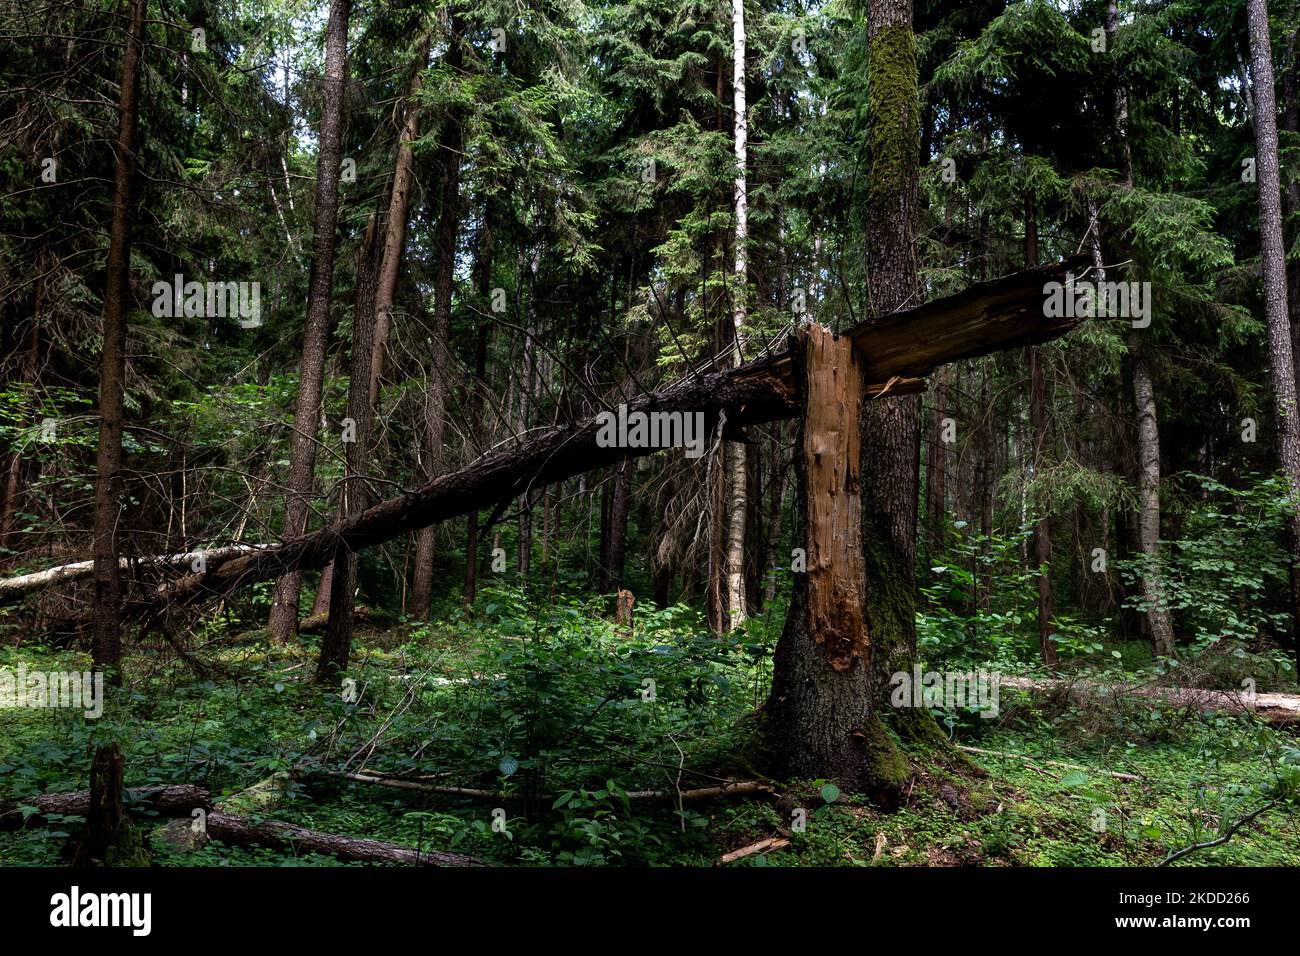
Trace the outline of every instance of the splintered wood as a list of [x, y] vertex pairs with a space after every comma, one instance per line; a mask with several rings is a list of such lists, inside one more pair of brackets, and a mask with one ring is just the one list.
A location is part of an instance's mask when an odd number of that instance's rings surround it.
[[845, 672], [867, 656], [869, 643], [863, 611], [862, 591], [866, 578], [861, 536], [860, 447], [859, 421], [865, 389], [861, 368], [851, 338], [836, 338], [829, 330], [813, 324], [806, 331], [807, 383], [803, 451], [807, 480], [807, 533], [808, 621], [810, 633], [834, 669]]

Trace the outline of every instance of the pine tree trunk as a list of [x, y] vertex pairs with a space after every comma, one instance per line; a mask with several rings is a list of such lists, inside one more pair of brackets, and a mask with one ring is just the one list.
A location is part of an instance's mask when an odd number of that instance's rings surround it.
[[[424, 418], [425, 432], [423, 466], [426, 479], [431, 479], [441, 471], [444, 452], [444, 423], [449, 383], [450, 359], [449, 338], [456, 249], [460, 214], [460, 173], [463, 130], [461, 112], [454, 108], [447, 118], [440, 142], [440, 152], [443, 168], [443, 204], [437, 227], [435, 240], [439, 258], [435, 292], [435, 312], [432, 333], [433, 359], [424, 394]], [[410, 613], [418, 618], [428, 615], [431, 599], [435, 542], [435, 528], [426, 526], [417, 533]], [[452, 19], [446, 63], [451, 70], [458, 71], [463, 61], [458, 23]]]
[[1133, 351], [1133, 367], [1135, 406], [1138, 422], [1138, 441], [1137, 445], [1140, 497], [1139, 529], [1139, 545], [1146, 562], [1141, 581], [1154, 654], [1167, 657], [1175, 656], [1175, 643], [1168, 611], [1165, 606], [1160, 560], [1160, 450], [1157, 413], [1151, 376], [1141, 352], [1136, 347]]
[[145, 32], [146, 0], [132, 0], [130, 24], [125, 42], [119, 108], [114, 195], [104, 305], [99, 400], [100, 423], [97, 454], [93, 552], [94, 562], [93, 655], [94, 667], [108, 672], [110, 680], [119, 681], [122, 652], [121, 629], [121, 592], [118, 531], [122, 523], [121, 511], [125, 503], [122, 483], [126, 338], [130, 290], [130, 228], [135, 202], [133, 185], [137, 158], [138, 88]]
[[606, 571], [603, 591], [620, 590], [624, 585], [629, 506], [630, 502], [633, 465], [632, 460], [624, 459], [615, 468], [610, 513], [609, 539], [606, 560]]
[[[340, 497], [339, 518], [345, 520], [361, 513], [369, 503], [366, 485], [373, 421], [369, 372], [373, 353], [383, 267], [389, 254], [400, 255], [400, 244], [394, 251], [377, 237], [378, 225], [373, 215], [359, 251], [351, 362], [347, 409], [354, 428], [353, 440], [345, 444], [345, 478]], [[316, 673], [317, 682], [328, 683], [347, 667], [355, 616], [356, 556], [346, 545], [340, 545], [330, 566], [322, 576], [322, 589], [329, 584], [328, 618]]]
[[[490, 198], [485, 203], [475, 259], [475, 280], [480, 303], [487, 303], [490, 295], [493, 243], [491, 220], [492, 212]], [[487, 354], [489, 326], [485, 321], [478, 329], [475, 342], [475, 378], [469, 405], [475, 420], [479, 419], [487, 391]], [[466, 566], [463, 601], [467, 608], [474, 604], [477, 589], [479, 532], [478, 511], [472, 511], [467, 518], [466, 551]]]
[[[307, 309], [291, 445], [286, 506], [282, 537], [287, 539], [301, 536], [306, 530], [314, 479], [318, 417], [320, 412], [325, 358], [331, 323], [332, 284], [336, 239], [348, 30], [351, 0], [331, 0], [325, 43], [326, 52], [313, 233], [313, 256], [309, 279]], [[297, 633], [302, 572], [293, 569], [278, 580], [267, 627], [272, 640], [287, 641]]]
[[943, 420], [947, 415], [947, 386], [949, 370], [946, 366], [938, 370], [935, 377], [934, 403], [931, 435], [927, 450], [926, 472], [927, 478], [927, 515], [930, 534], [937, 548], [942, 545], [946, 510], [946, 489], [947, 449], [943, 439]]
[[[1287, 59], [1283, 81], [1283, 128], [1293, 136], [1300, 133], [1300, 29], [1289, 34], [1287, 45]], [[1300, 261], [1288, 258], [1286, 265], [1288, 314], [1291, 326], [1293, 360], [1300, 366]], [[1300, 235], [1295, 225], [1295, 217], [1300, 211], [1300, 180], [1292, 177], [1283, 196], [1283, 224], [1291, 226], [1286, 238], [1286, 249], [1292, 249]], [[1300, 383], [1300, 367], [1295, 374]]]
[[[772, 692], [765, 711], [765, 740], [776, 769], [798, 776], [831, 776], [851, 790], [867, 792], [886, 804], [896, 801], [910, 773], [909, 763], [893, 743], [879, 717], [891, 671], [909, 670], [916, 654], [914, 569], [919, 469], [919, 425], [916, 397], [886, 397], [861, 405], [845, 398], [832, 406], [849, 416], [837, 423], [824, 421], [828, 403], [817, 381], [829, 372], [811, 347], [803, 392], [807, 405], [797, 445], [796, 470], [799, 506], [809, 557], [807, 580], [797, 575], [790, 611], [775, 654]], [[868, 75], [871, 165], [868, 176], [868, 274], [871, 314], [879, 316], [916, 304], [919, 295], [914, 246], [920, 119], [911, 0], [872, 0], [868, 12]], [[851, 457], [851, 472], [835, 493], [844, 493], [841, 509], [861, 495], [860, 545], [866, 568], [830, 612], [821, 606], [815, 584], [814, 544], [819, 533], [817, 516], [823, 514], [832, 486], [810, 481], [809, 474], [826, 459]], [[823, 613], [832, 615], [841, 631], [860, 621], [871, 642], [860, 658], [822, 653], [829, 639], [826, 626], [814, 626]], [[913, 708], [892, 715], [901, 734], [942, 740], [928, 713]], [[841, 366], [837, 386], [861, 388], [861, 377], [846, 373], [857, 363], [852, 349], [835, 357]], [[837, 428], [860, 430], [860, 449]]]
[[[1051, 529], [1050, 518], [1045, 511], [1036, 523], [1034, 535], [1034, 567], [1037, 579], [1038, 602], [1037, 611], [1037, 624], [1040, 649], [1044, 663], [1049, 667], [1056, 667], [1058, 660], [1055, 645], [1051, 639], [1052, 633], [1053, 601], [1051, 580], [1052, 564]], [[1028, 349], [1030, 376], [1030, 419], [1033, 447], [1032, 460], [1035, 479], [1040, 479], [1047, 441], [1046, 407], [1046, 391], [1041, 351], [1036, 345]], [[1026, 199], [1025, 263], [1028, 268], [1037, 265], [1037, 218], [1033, 193], [1028, 193]]]
[[423, 84], [432, 35], [426, 30], [416, 51], [415, 68], [407, 93], [403, 126], [399, 137], [387, 214], [382, 263], [376, 295], [374, 341], [369, 370], [369, 406], [378, 409], [386, 358], [386, 351], [399, 269], [403, 258], [411, 195], [414, 182], [413, 142], [419, 137], [419, 111], [418, 96]]
[[[1254, 117], [1261, 245], [1273, 399], [1279, 445], [1279, 470], [1287, 477], [1293, 497], [1300, 499], [1300, 423], [1297, 419], [1297, 391], [1287, 301], [1285, 255], [1283, 246], [1280, 201], [1281, 194], [1272, 60], [1266, 0], [1247, 0], [1255, 105]], [[1300, 664], [1300, 509], [1291, 520], [1292, 591], [1291, 602], [1294, 650]]]

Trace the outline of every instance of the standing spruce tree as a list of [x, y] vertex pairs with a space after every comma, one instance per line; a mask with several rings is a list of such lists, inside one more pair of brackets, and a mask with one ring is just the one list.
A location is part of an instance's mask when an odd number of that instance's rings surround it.
[[1279, 470], [1287, 477], [1296, 510], [1291, 521], [1293, 647], [1300, 665], [1300, 422], [1287, 300], [1285, 253], [1282, 239], [1281, 194], [1273, 65], [1266, 0], [1247, 0], [1250, 44], [1254, 85], [1254, 120], [1261, 247], [1273, 401], [1279, 445]]
[[119, 680], [122, 651], [120, 611], [121, 589], [118, 540], [121, 517], [125, 375], [127, 327], [130, 308], [130, 230], [134, 207], [134, 185], [137, 151], [138, 91], [144, 41], [146, 0], [131, 0], [129, 25], [124, 44], [119, 105], [119, 128], [115, 146], [116, 163], [103, 318], [99, 403], [100, 424], [96, 468], [94, 535], [94, 579], [95, 583], [93, 657], [96, 667], [109, 671], [114, 680]]
[[[306, 531], [315, 472], [318, 427], [327, 344], [331, 327], [331, 308], [338, 211], [344, 100], [347, 69], [347, 42], [351, 0], [331, 0], [325, 35], [325, 62], [324, 91], [319, 140], [312, 260], [292, 435], [286, 502], [282, 538], [298, 537]], [[297, 633], [302, 573], [292, 569], [277, 582], [267, 629], [274, 640], [287, 641]]]

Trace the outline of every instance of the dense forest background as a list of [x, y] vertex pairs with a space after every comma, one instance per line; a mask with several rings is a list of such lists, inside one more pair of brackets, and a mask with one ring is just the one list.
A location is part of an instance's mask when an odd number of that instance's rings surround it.
[[[1300, 334], [1300, 4], [1254, 0], [863, 2], [181, 0], [2, 0], [0, 16], [0, 665], [109, 673], [105, 718], [1, 710], [0, 798], [79, 790], [114, 747], [129, 787], [199, 784], [291, 823], [512, 863], [701, 863], [773, 840], [738, 859], [753, 862], [1150, 863], [1228, 833], [1189, 861], [1295, 863], [1300, 753], [1286, 731], [1240, 706], [1202, 707], [1181, 692], [1296, 693], [1296, 371]], [[862, 433], [864, 594], [876, 655], [856, 685], [810, 676], [825, 701], [858, 699], [852, 772], [784, 694], [781, 636], [799, 596], [806, 491], [799, 420], [712, 432], [699, 458], [674, 449], [577, 473], [297, 569], [204, 592], [204, 574], [261, 548], [310, 535], [635, 397], [774, 353], [812, 322], [836, 331], [1073, 256], [1097, 279], [1134, 284], [1133, 315], [1096, 314], [1059, 339], [941, 365], [921, 392], [867, 402]], [[1004, 675], [998, 719], [944, 701], [903, 717], [884, 705], [890, 673], [913, 668]], [[50, 864], [87, 821], [77, 809], [0, 834], [0, 856]], [[180, 849], [152, 834], [143, 846], [166, 863], [269, 862], [286, 852], [268, 837]], [[1077, 688], [1181, 688], [1172, 698]], [[217, 315], [206, 283], [237, 290]], [[686, 795], [739, 780], [752, 792]], [[1277, 116], [1271, 161], [1260, 107]], [[1283, 246], [1270, 247], [1269, 186]], [[20, 581], [82, 561], [81, 571]]]

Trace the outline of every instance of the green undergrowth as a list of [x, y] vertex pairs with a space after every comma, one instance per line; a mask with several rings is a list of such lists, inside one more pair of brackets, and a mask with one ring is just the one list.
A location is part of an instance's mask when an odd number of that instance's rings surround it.
[[[228, 676], [207, 681], [148, 647], [133, 647], [124, 688], [110, 688], [101, 720], [68, 710], [0, 709], [0, 800], [86, 788], [93, 747], [114, 738], [124, 747], [128, 787], [196, 782], [225, 800], [280, 772], [292, 775], [277, 799], [234, 802], [235, 811], [327, 831], [470, 855], [490, 863], [520, 865], [719, 865], [724, 854], [772, 838], [778, 845], [726, 865], [1153, 865], [1181, 847], [1212, 839], [1234, 820], [1271, 799], [1279, 802], [1221, 846], [1198, 851], [1176, 865], [1300, 865], [1300, 826], [1294, 813], [1300, 758], [1294, 737], [1241, 716], [1192, 716], [1146, 708], [1105, 714], [1004, 692], [999, 719], [938, 712], [941, 727], [987, 775], [981, 776], [916, 746], [909, 751], [915, 773], [902, 808], [888, 813], [823, 781], [775, 781], [773, 794], [675, 803], [676, 792], [754, 776], [742, 757], [769, 684], [774, 631], [761, 621], [730, 639], [709, 638], [696, 612], [684, 607], [638, 612], [632, 634], [620, 632], [595, 603], [559, 600], [541, 609], [505, 588], [486, 595], [472, 618], [453, 613], [438, 625], [402, 626], [359, 634], [345, 685], [321, 688], [311, 683], [316, 645], [310, 637], [290, 647], [269, 646], [261, 635], [236, 635], [204, 652]], [[161, 866], [343, 865], [331, 858], [210, 843], [195, 852], [178, 850], [150, 833], [152, 859]], [[21, 831], [0, 833], [0, 862], [51, 866], [82, 820], [33, 815]], [[0, 667], [71, 671], [89, 666], [83, 655], [26, 645], [0, 650]], [[490, 792], [490, 799], [374, 786], [335, 775], [359, 770]], [[667, 793], [663, 800], [628, 797], [644, 789]], [[164, 822], [142, 818], [147, 833]]]

